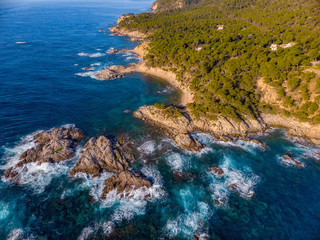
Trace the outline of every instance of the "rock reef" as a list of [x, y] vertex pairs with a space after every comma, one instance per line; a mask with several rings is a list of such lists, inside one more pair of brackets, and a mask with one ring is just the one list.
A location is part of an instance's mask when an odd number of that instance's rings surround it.
[[85, 136], [84, 132], [77, 128], [69, 127], [61, 127], [59, 128], [55, 128], [48, 131], [44, 131], [39, 133], [34, 136], [34, 141], [37, 145], [28, 150], [21, 154], [19, 158], [20, 161], [14, 166], [6, 170], [4, 174], [5, 177], [15, 182], [19, 181], [16, 178], [19, 173], [19, 169], [26, 164], [36, 162], [39, 166], [43, 163], [53, 163], [63, 161], [72, 158], [75, 154], [75, 149], [78, 145], [80, 140], [84, 138]]
[[111, 191], [116, 190], [117, 194], [120, 194], [120, 197], [129, 197], [130, 191], [135, 190], [136, 190], [143, 187], [148, 188], [152, 187], [152, 180], [148, 178], [142, 173], [138, 171], [124, 171], [110, 178], [105, 181], [105, 185], [101, 199], [105, 199], [107, 194]]
[[132, 157], [122, 153], [121, 147], [118, 142], [113, 142], [105, 136], [91, 138], [83, 147], [83, 152], [81, 157], [76, 164], [70, 171], [70, 175], [73, 176], [78, 173], [84, 173], [94, 177], [100, 176], [103, 171], [118, 173], [125, 171], [129, 169], [129, 159], [132, 159]]
[[101, 197], [104, 200], [110, 191], [115, 190], [120, 197], [128, 197], [130, 191], [135, 190], [142, 187], [149, 188], [152, 186], [152, 181], [139, 171], [131, 169], [129, 164], [134, 161], [134, 156], [126, 151], [129, 148], [128, 143], [124, 143], [125, 140], [116, 141], [118, 140], [108, 138], [104, 136], [92, 137], [83, 147], [83, 152], [81, 157], [69, 173], [72, 177], [79, 173], [83, 173], [92, 177], [98, 177], [104, 172], [110, 172], [116, 174], [110, 178], [105, 180], [103, 193]]

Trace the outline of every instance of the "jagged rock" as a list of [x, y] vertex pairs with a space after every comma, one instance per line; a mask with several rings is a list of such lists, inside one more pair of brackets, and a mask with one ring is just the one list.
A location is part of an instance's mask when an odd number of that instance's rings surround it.
[[114, 142], [104, 136], [94, 137], [87, 142], [83, 148], [83, 153], [81, 157], [74, 167], [70, 170], [70, 175], [73, 176], [78, 173], [85, 173], [90, 175], [93, 177], [99, 176], [103, 171], [118, 173], [125, 171], [129, 169], [129, 160], [132, 160], [133, 156], [129, 154], [124, 154], [121, 148], [121, 144], [118, 142]]
[[113, 47], [112, 47], [106, 52], [109, 54], [115, 54], [119, 52], [119, 50]]
[[204, 149], [205, 145], [198, 141], [196, 138], [189, 134], [184, 134], [180, 133], [174, 137], [174, 140], [181, 148], [192, 151], [200, 151], [203, 147]]
[[256, 139], [245, 138], [241, 138], [241, 140], [245, 142], [249, 142], [259, 145], [262, 149], [266, 150], [268, 148], [266, 144]]
[[173, 179], [176, 181], [183, 181], [193, 179], [197, 177], [198, 176], [194, 173], [190, 172], [186, 172], [174, 171], [173, 174], [174, 172]]
[[123, 193], [127, 193], [124, 196], [128, 197], [128, 193], [132, 190], [135, 190], [142, 187], [150, 188], [153, 184], [151, 180], [144, 175], [143, 173], [135, 171], [124, 171], [110, 178], [105, 181], [105, 186], [101, 198], [105, 200], [106, 196], [110, 191], [115, 190], [117, 191], [117, 194]]
[[100, 79], [101, 80], [110, 80], [117, 79], [121, 78], [125, 76], [124, 74], [116, 71], [110, 68], [107, 68], [103, 70], [96, 74], [96, 77]]
[[225, 173], [224, 172], [221, 168], [215, 167], [211, 167], [210, 169], [213, 173], [218, 175], [221, 176]]
[[85, 137], [85, 134], [79, 129], [71, 127], [62, 127], [44, 131], [39, 133], [34, 136], [34, 142], [38, 144], [20, 155], [19, 159], [20, 161], [13, 167], [11, 167], [5, 171], [4, 176], [7, 178], [14, 178], [19, 174], [17, 169], [28, 163], [37, 162], [39, 165], [43, 163], [47, 162], [51, 163], [58, 162], [72, 158], [76, 154], [74, 149], [78, 144], [81, 139]]
[[287, 160], [293, 164], [294, 165], [300, 168], [302, 168], [302, 163], [298, 161], [293, 158], [288, 154], [284, 154], [286, 155], [283, 155], [283, 158]]

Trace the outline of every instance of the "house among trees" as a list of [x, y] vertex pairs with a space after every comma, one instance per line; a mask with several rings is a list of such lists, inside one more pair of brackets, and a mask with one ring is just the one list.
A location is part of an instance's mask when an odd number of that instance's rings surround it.
[[223, 30], [224, 29], [224, 25], [217, 25], [217, 30]]
[[287, 44], [281, 44], [280, 47], [284, 48], [288, 48], [293, 46], [296, 44], [293, 42], [291, 42]]
[[277, 51], [278, 45], [277, 44], [273, 44], [270, 46], [271, 50], [272, 51]]

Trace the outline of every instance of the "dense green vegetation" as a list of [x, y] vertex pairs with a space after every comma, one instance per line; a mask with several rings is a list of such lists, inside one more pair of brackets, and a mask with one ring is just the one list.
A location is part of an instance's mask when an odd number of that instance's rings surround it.
[[[315, 0], [202, 0], [193, 2], [189, 0], [184, 2], [184, 8], [173, 11], [165, 11], [157, 13], [143, 13], [121, 22], [120, 26], [132, 30], [138, 30], [147, 34], [150, 48], [149, 53], [145, 58], [146, 62], [151, 66], [159, 66], [175, 72], [181, 81], [185, 81], [195, 93], [195, 102], [189, 105], [195, 116], [204, 116], [215, 119], [218, 114], [240, 120], [249, 116], [257, 118], [262, 111], [282, 112], [286, 115], [293, 115], [304, 121], [313, 121], [318, 123], [320, 119], [320, 111], [318, 107], [320, 100], [320, 86], [319, 73], [315, 74], [311, 67], [311, 61], [319, 61], [320, 51], [320, 2]], [[278, 102], [266, 102], [261, 99], [263, 94], [257, 87], [257, 81], [262, 78], [264, 83], [273, 88], [278, 96]], [[172, 4], [172, 0], [158, 0], [159, 4]], [[277, 51], [272, 51], [270, 46], [277, 43]], [[224, 25], [224, 29], [218, 30], [218, 25]], [[294, 45], [285, 48], [287, 43]]]

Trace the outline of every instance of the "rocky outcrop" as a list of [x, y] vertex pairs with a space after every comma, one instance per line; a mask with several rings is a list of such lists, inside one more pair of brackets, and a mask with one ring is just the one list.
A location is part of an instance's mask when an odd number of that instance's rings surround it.
[[264, 120], [269, 126], [278, 127], [284, 128], [287, 129], [287, 134], [291, 136], [300, 137], [301, 137], [308, 140], [314, 144], [319, 145], [320, 145], [320, 124], [314, 124], [307, 122], [301, 122], [296, 119], [292, 117], [285, 117], [280, 115], [268, 114], [263, 114], [261, 115]]
[[197, 140], [195, 137], [189, 134], [186, 134], [180, 133], [176, 135], [173, 140], [182, 148], [187, 150], [194, 151], [200, 151], [203, 147], [204, 149], [205, 145]]
[[[191, 139], [187, 139], [187, 136], [180, 137], [182, 136], [179, 134], [188, 134], [196, 132], [208, 132], [215, 136], [220, 138], [229, 140], [228, 136], [234, 136], [241, 137], [245, 136], [250, 133], [260, 132], [266, 129], [267, 125], [262, 122], [255, 120], [250, 120], [239, 122], [229, 119], [223, 117], [219, 117], [217, 121], [209, 120], [202, 118], [198, 119], [194, 117], [188, 109], [184, 110], [182, 115], [174, 116], [170, 116], [166, 113], [166, 109], [160, 109], [154, 106], [143, 106], [134, 112], [134, 116], [143, 120], [147, 122], [150, 122], [166, 129], [171, 133], [171, 137], [175, 140], [178, 145], [184, 148], [188, 149], [184, 143], [191, 143], [195, 138]], [[192, 144], [190, 149], [195, 149], [194, 144]], [[199, 145], [197, 145], [197, 146], [199, 150]]]
[[152, 180], [146, 177], [143, 173], [136, 171], [124, 171], [110, 178], [105, 181], [105, 185], [101, 199], [105, 199], [107, 194], [111, 191], [116, 190], [117, 194], [123, 194], [119, 196], [125, 197], [128, 197], [130, 193], [130, 191], [135, 190], [136, 190], [143, 187], [150, 188], [152, 185]]
[[133, 13], [126, 13], [128, 14], [124, 14], [118, 18], [117, 23], [118, 24], [124, 20], [129, 18], [133, 16], [135, 16], [135, 14]]
[[63, 161], [72, 158], [75, 154], [75, 150], [74, 148], [78, 145], [79, 141], [85, 137], [85, 134], [79, 129], [71, 127], [62, 127], [44, 131], [39, 133], [34, 136], [34, 141], [37, 145], [21, 154], [19, 161], [14, 167], [12, 167], [5, 171], [4, 176], [11, 179], [15, 178], [18, 174], [20, 168], [27, 163], [31, 163], [35, 162], [39, 165], [43, 163], [53, 163]]
[[109, 67], [108, 67], [105, 69], [96, 74], [96, 77], [101, 80], [110, 80], [117, 79], [121, 78], [125, 76], [125, 73], [128, 73], [127, 68], [123, 66], [118, 66], [114, 65]]
[[76, 164], [70, 171], [70, 175], [73, 176], [78, 173], [84, 173], [94, 177], [100, 176], [100, 174], [104, 171], [116, 173], [120, 173], [126, 171], [130, 168], [129, 162], [133, 160], [132, 155], [123, 153], [121, 145], [117, 142], [114, 142], [104, 136], [91, 138], [83, 147], [83, 153], [81, 157]]
[[199, 151], [206, 146], [200, 142], [193, 136], [191, 134], [195, 129], [190, 119], [180, 113], [178, 116], [169, 116], [165, 109], [160, 109], [153, 106], [145, 106], [140, 108], [134, 112], [134, 116], [143, 120], [147, 122], [150, 122], [159, 126], [163, 127], [166, 131], [167, 135], [174, 140], [177, 145], [184, 149], [192, 151]]
[[[147, 35], [138, 31], [131, 31], [121, 27], [117, 25], [110, 28], [110, 32], [114, 34], [113, 35], [123, 36], [130, 37], [128, 38], [132, 41], [142, 41]], [[121, 16], [118, 20], [119, 23], [123, 21], [123, 20], [127, 18], [123, 18], [120, 22]]]
[[115, 173], [115, 175], [105, 181], [105, 186], [101, 198], [105, 199], [107, 195], [110, 191], [115, 190], [120, 197], [128, 197], [128, 195], [131, 190], [135, 190], [142, 187], [150, 188], [152, 185], [152, 181], [141, 172], [130, 169], [130, 162], [134, 161], [134, 156], [128, 152], [131, 144], [126, 137], [121, 137], [117, 140], [108, 138], [104, 136], [92, 137], [84, 146], [82, 156], [71, 170], [69, 174], [73, 176], [79, 173], [83, 173], [92, 177], [98, 177], [104, 172], [108, 172]]

